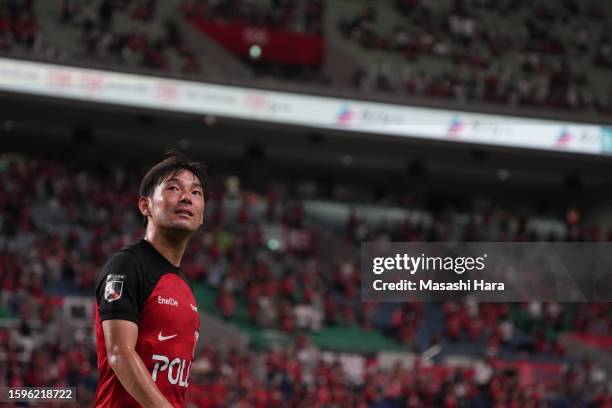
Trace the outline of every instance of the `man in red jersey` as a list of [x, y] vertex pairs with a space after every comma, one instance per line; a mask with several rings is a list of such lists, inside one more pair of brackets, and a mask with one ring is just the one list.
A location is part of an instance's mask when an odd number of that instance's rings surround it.
[[179, 268], [188, 240], [203, 222], [207, 181], [204, 168], [201, 163], [191, 161], [180, 153], [171, 153], [167, 158], [150, 169], [141, 182], [138, 205], [146, 225], [145, 237], [113, 254], [99, 274], [96, 281], [97, 304], [95, 318], [99, 379], [96, 394], [95, 407], [183, 407], [200, 324], [198, 310], [191, 285]]

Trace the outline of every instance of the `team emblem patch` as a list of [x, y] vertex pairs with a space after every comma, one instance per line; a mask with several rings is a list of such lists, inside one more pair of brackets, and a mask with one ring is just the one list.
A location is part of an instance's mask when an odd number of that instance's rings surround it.
[[108, 274], [106, 280], [105, 292], [104, 297], [106, 301], [111, 302], [117, 300], [121, 298], [123, 285], [124, 275]]

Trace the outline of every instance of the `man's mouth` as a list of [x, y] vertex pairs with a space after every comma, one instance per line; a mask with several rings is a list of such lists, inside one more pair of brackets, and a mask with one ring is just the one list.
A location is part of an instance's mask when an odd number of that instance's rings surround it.
[[191, 217], [193, 217], [193, 213], [190, 210], [182, 209], [180, 210], [175, 211], [176, 214], [180, 214], [187, 215]]

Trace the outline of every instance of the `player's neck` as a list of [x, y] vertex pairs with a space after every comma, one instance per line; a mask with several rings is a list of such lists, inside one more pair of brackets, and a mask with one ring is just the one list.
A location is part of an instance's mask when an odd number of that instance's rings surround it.
[[165, 258], [174, 266], [179, 267], [181, 262], [182, 257], [185, 251], [188, 240], [189, 237], [181, 237], [171, 236], [163, 233], [159, 230], [152, 230], [148, 229], [145, 235], [145, 239]]

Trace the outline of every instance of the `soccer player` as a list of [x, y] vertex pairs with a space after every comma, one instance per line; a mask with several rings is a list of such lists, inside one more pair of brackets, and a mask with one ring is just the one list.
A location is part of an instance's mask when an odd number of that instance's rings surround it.
[[95, 407], [183, 407], [200, 324], [198, 310], [191, 286], [179, 268], [188, 240], [203, 222], [207, 181], [204, 166], [200, 163], [191, 161], [180, 153], [172, 151], [167, 158], [150, 169], [141, 182], [138, 205], [146, 226], [145, 237], [113, 254], [98, 275], [96, 282], [96, 306], [95, 321], [99, 379], [96, 394]]

